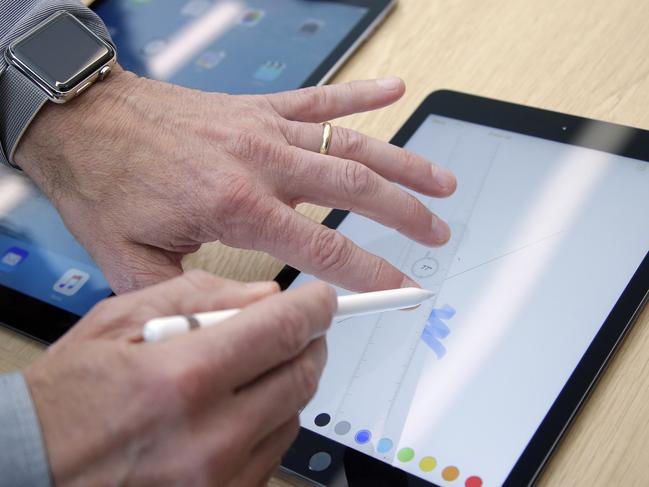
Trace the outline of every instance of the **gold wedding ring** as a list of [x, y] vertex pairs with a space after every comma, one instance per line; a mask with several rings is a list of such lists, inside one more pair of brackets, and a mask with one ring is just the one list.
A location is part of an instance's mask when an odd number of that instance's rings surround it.
[[329, 152], [330, 147], [332, 138], [332, 127], [331, 123], [327, 122], [322, 123], [323, 130], [322, 143], [319, 151], [321, 155], [322, 154], [327, 155]]

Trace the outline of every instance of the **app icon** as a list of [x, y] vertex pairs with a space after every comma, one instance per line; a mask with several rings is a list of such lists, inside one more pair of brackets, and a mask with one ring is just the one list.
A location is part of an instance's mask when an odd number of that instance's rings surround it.
[[186, 16], [193, 17], [198, 17], [205, 13], [211, 7], [211, 2], [207, 0], [191, 0], [183, 6], [181, 10], [181, 14]]
[[226, 56], [225, 52], [221, 50], [221, 51], [208, 50], [201, 55], [196, 59], [195, 64], [199, 67], [206, 70], [212, 69], [219, 65], [225, 58]]
[[324, 22], [318, 20], [312, 19], [308, 19], [299, 27], [298, 33], [303, 36], [310, 36], [315, 34], [324, 26]]
[[247, 9], [244, 13], [239, 22], [240, 24], [248, 27], [252, 27], [258, 24], [262, 20], [265, 15], [265, 11], [257, 9]]
[[272, 81], [278, 78], [286, 68], [286, 64], [276, 61], [267, 61], [260, 66], [254, 74], [254, 78], [261, 81]]
[[29, 254], [26, 250], [16, 247], [11, 247], [3, 254], [0, 260], [0, 271], [9, 272], [14, 270], [27, 258]]
[[83, 287], [90, 277], [88, 273], [75, 269], [70, 269], [54, 284], [53, 289], [55, 291], [66, 296], [73, 296]]
[[163, 51], [167, 46], [166, 40], [160, 38], [156, 38], [151, 40], [144, 45], [141, 51], [145, 56], [150, 57], [155, 56]]

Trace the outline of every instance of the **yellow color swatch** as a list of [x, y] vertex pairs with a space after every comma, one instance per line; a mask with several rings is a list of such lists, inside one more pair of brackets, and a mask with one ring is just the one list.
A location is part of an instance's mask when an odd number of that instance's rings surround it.
[[428, 456], [423, 458], [422, 458], [419, 464], [419, 467], [422, 471], [427, 472], [434, 470], [437, 465], [437, 460], [433, 457]]

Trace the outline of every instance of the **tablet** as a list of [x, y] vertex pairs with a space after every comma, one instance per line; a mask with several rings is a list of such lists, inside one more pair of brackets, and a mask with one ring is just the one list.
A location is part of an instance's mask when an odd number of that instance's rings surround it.
[[[649, 279], [649, 132], [448, 91], [432, 93], [391, 141], [456, 172], [459, 190], [449, 199], [419, 198], [449, 223], [453, 233], [450, 243], [440, 248], [428, 248], [361, 216], [334, 210], [324, 222], [364, 248], [389, 260], [438, 296], [417, 309], [335, 320], [328, 336], [329, 358], [317, 395], [301, 413], [302, 431], [283, 461], [283, 469], [321, 486], [518, 486], [531, 484], [647, 297]], [[277, 279], [289, 289], [314, 279], [287, 267]]]
[[318, 84], [325, 82], [396, 4], [396, 0], [168, 0], [161, 2], [122, 0], [96, 0], [91, 6], [105, 22], [117, 47], [119, 62], [124, 67], [143, 76], [197, 89], [235, 94], [269, 93]]
[[57, 212], [45, 196], [21, 173], [0, 166], [0, 323], [44, 343], [51, 343], [62, 335], [100, 300], [112, 294], [107, 281], [90, 256], [68, 231]]

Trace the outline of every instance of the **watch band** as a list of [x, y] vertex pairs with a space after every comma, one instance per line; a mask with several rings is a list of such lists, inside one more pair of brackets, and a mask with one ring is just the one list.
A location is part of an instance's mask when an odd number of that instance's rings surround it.
[[48, 100], [45, 92], [40, 89], [12, 65], [8, 65], [0, 75], [0, 149], [0, 161], [16, 169], [20, 169], [13, 161], [14, 152], [21, 138], [33, 119]]
[[29, 124], [44, 104], [43, 96], [37, 87], [26, 86], [28, 82], [15, 67], [7, 66], [3, 54], [12, 41], [58, 11], [63, 10], [73, 15], [94, 33], [114, 47], [107, 29], [101, 19], [91, 10], [78, 0], [0, 0], [0, 165], [4, 164], [15, 168], [13, 155], [19, 141]]

